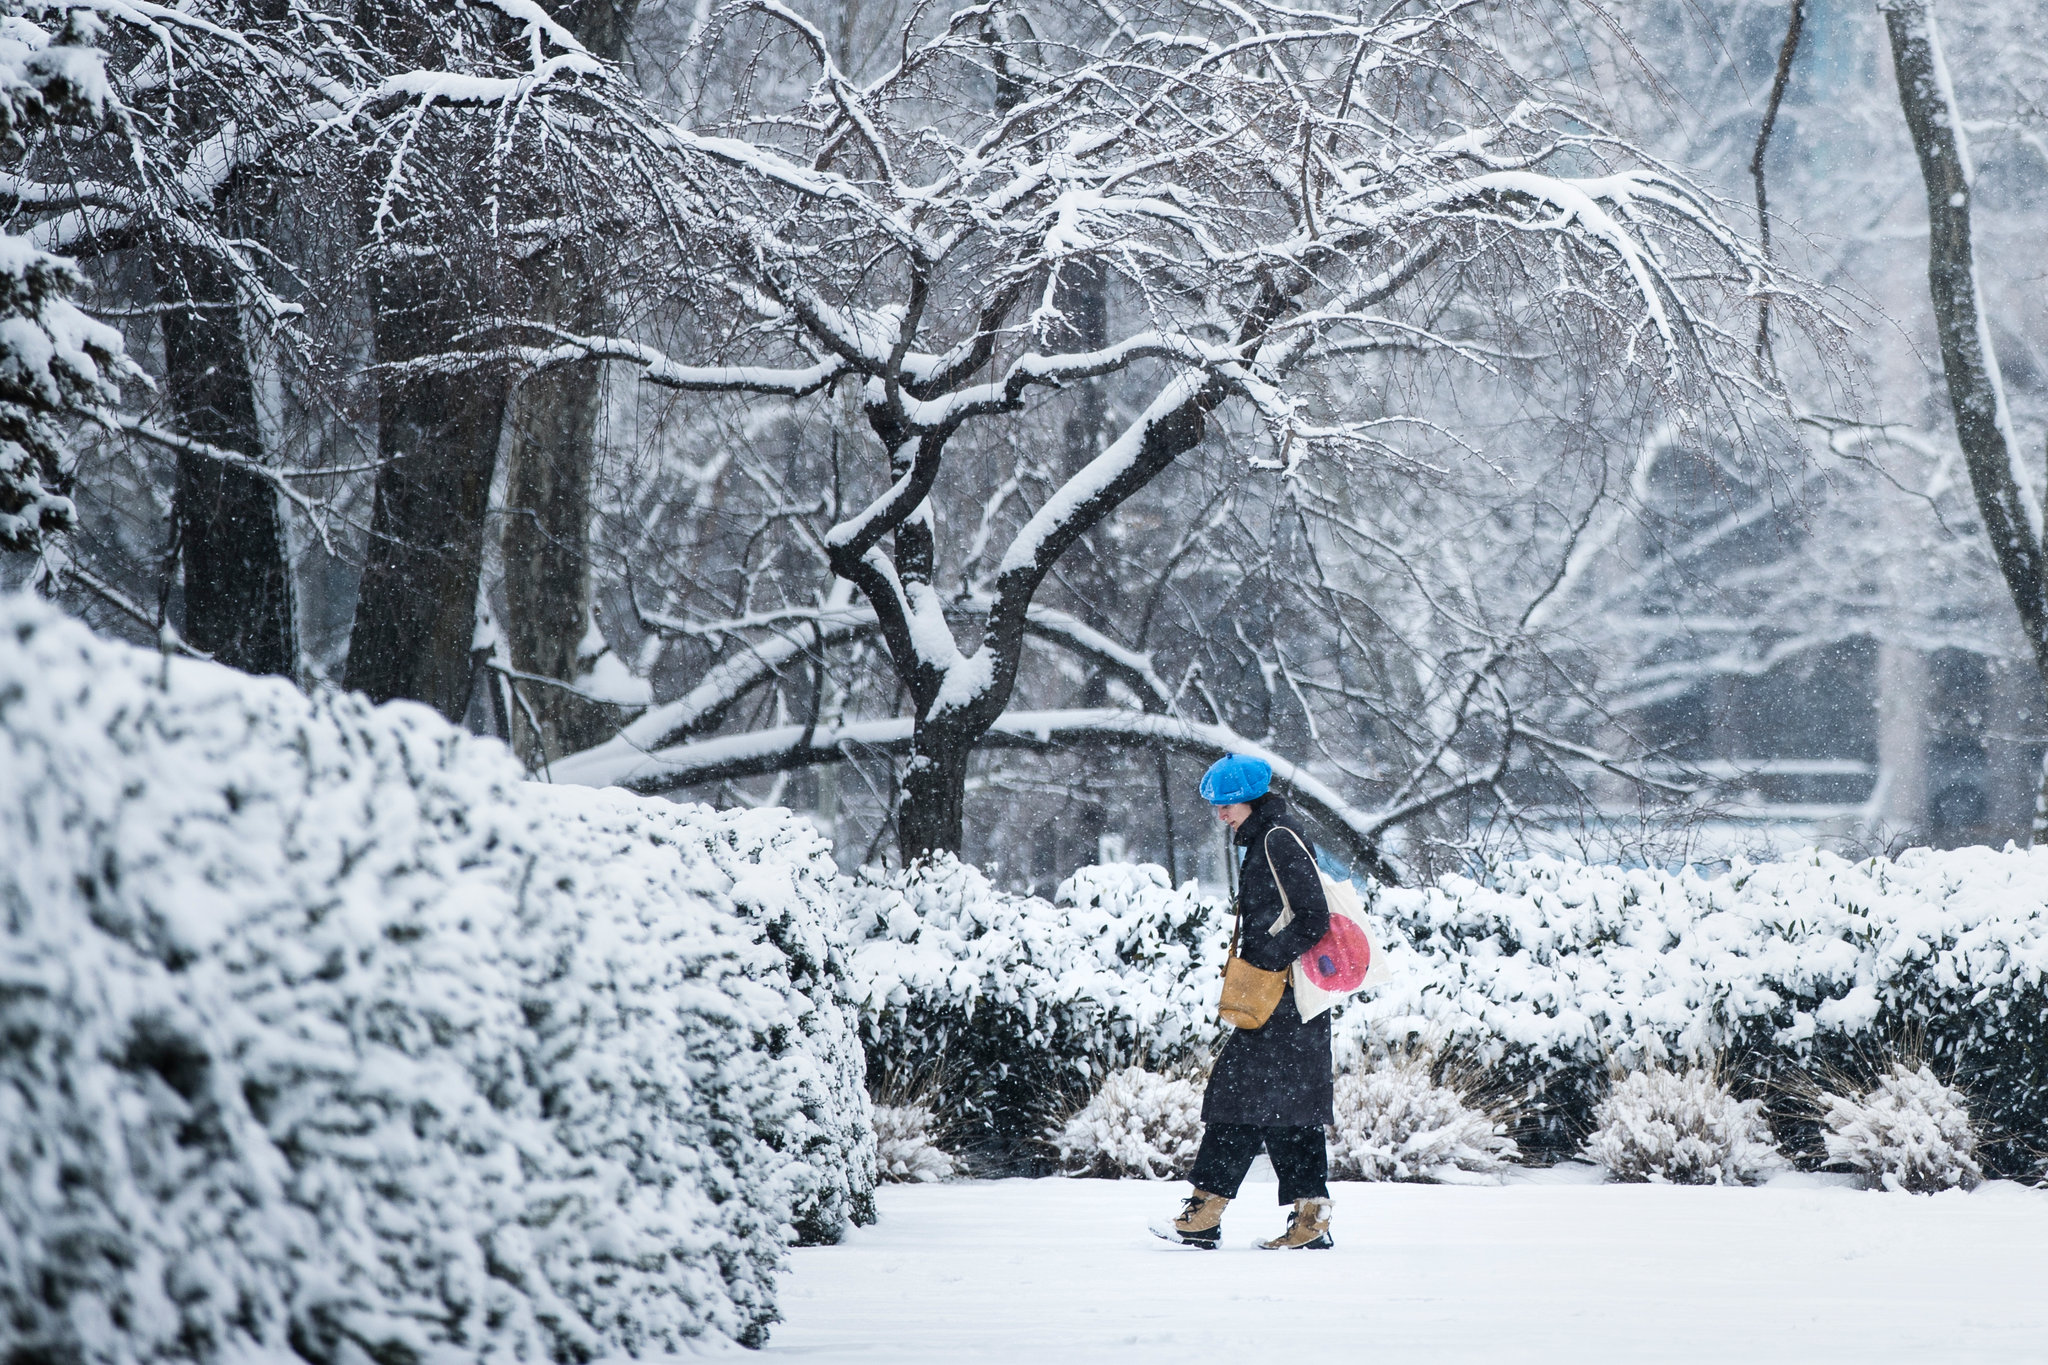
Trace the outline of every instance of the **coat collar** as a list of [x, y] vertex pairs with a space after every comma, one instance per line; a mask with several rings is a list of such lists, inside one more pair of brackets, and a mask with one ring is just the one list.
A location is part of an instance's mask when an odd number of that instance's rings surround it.
[[1268, 792], [1251, 802], [1252, 814], [1235, 833], [1234, 842], [1241, 847], [1249, 848], [1275, 826], [1281, 818], [1288, 814], [1287, 802], [1276, 793]]

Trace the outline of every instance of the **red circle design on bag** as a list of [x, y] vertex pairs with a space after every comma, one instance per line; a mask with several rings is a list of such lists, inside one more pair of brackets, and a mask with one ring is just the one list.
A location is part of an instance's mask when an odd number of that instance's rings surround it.
[[1369, 969], [1371, 952], [1369, 940], [1361, 927], [1345, 916], [1332, 914], [1328, 931], [1318, 943], [1301, 957], [1299, 965], [1310, 983], [1320, 989], [1337, 994], [1347, 993], [1358, 988]]

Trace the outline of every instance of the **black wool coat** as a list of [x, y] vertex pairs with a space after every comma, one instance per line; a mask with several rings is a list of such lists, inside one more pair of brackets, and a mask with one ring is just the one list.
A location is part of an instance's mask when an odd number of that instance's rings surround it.
[[[1258, 1030], [1230, 1029], [1208, 1081], [1201, 1114], [1204, 1122], [1279, 1127], [1325, 1125], [1333, 1122], [1333, 1079], [1330, 1013], [1302, 1022], [1290, 983], [1267, 1023]], [[1324, 936], [1329, 926], [1329, 911], [1305, 831], [1280, 797], [1269, 793], [1252, 803], [1254, 811], [1237, 833], [1236, 843], [1245, 848], [1237, 907], [1241, 926], [1239, 954], [1257, 968], [1283, 970]], [[1292, 918], [1275, 931], [1284, 909], [1275, 876], [1286, 891]]]

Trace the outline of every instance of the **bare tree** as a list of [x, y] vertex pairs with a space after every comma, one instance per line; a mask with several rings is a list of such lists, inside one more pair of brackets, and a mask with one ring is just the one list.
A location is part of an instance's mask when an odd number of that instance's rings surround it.
[[[865, 84], [839, 70], [824, 34], [781, 5], [738, 5], [724, 41], [770, 45], [787, 34], [812, 63], [813, 79], [788, 107], [734, 106], [721, 129], [670, 127], [678, 165], [674, 212], [708, 243], [689, 286], [730, 313], [695, 319], [706, 353], [684, 361], [639, 341], [551, 333], [506, 353], [541, 368], [599, 356], [639, 367], [647, 383], [775, 405], [854, 385], [884, 478], [815, 538], [833, 575], [859, 589], [909, 706], [897, 831], [905, 855], [960, 846], [968, 760], [978, 745], [1014, 730], [1005, 720], [1041, 587], [1074, 544], [1203, 441], [1217, 415], [1239, 407], [1255, 419], [1260, 463], [1300, 472], [1322, 461], [1408, 462], [1397, 433], [1428, 428], [1416, 413], [1349, 406], [1329, 383], [1376, 349], [1471, 365], [1476, 350], [1431, 328], [1448, 313], [1530, 309], [1676, 396], [1759, 391], [1723, 315], [1731, 297], [1764, 287], [1766, 267], [1703, 194], [1528, 78], [1488, 33], [1484, 8], [1460, 3], [1408, 6], [1377, 21], [1270, 7], [1177, 4], [1134, 27], [1077, 17], [1059, 40], [1021, 42], [980, 8], [902, 35], [900, 62]], [[977, 425], [1028, 422], [1038, 393], [1111, 376], [1133, 387], [1120, 435], [1011, 522], [981, 517], [964, 595], [941, 590], [940, 517], [950, 454]], [[816, 729], [679, 745], [704, 729], [704, 706], [679, 701], [555, 771], [589, 781], [701, 777], [717, 752], [760, 772], [820, 762]], [[1070, 272], [1102, 269], [1126, 323], [1091, 351], [1065, 349]], [[1400, 808], [1470, 789], [1468, 777], [1401, 794]], [[1154, 725], [1099, 715], [1087, 723], [1125, 739]], [[996, 95], [1006, 80], [1025, 92], [1009, 105]]]
[[[366, 539], [348, 680], [378, 697], [416, 696], [459, 718], [472, 690], [477, 578], [511, 376], [409, 368], [409, 361], [463, 345], [475, 328], [525, 312], [588, 324], [604, 278], [593, 246], [617, 235], [589, 181], [616, 182], [590, 146], [604, 141], [604, 110], [636, 102], [614, 63], [591, 55], [572, 31], [528, 3], [444, 5], [384, 0], [337, 15], [287, 0], [229, 0], [172, 8], [110, 2], [74, 8], [98, 14], [107, 35], [113, 138], [38, 137], [5, 181], [18, 218], [92, 266], [141, 355], [161, 350], [163, 412], [129, 410], [108, 425], [171, 454], [169, 540], [136, 577], [161, 577], [156, 616], [165, 616], [178, 582], [188, 646], [247, 670], [299, 672], [288, 510], [334, 555], [333, 522]], [[558, 520], [581, 525], [594, 376], [541, 379], [517, 430], [556, 433], [546, 459], [571, 463]], [[375, 475], [365, 528], [336, 515], [363, 479], [292, 467], [291, 436], [260, 415], [267, 385], [322, 427], [371, 436], [355, 467]], [[608, 1], [559, 7], [617, 50], [633, 10]], [[98, 584], [123, 611], [151, 614], [73, 555], [74, 580]], [[514, 586], [549, 576], [550, 563], [522, 563]], [[330, 496], [312, 499], [298, 489], [315, 474]], [[533, 485], [535, 462], [519, 459], [520, 490]], [[581, 606], [561, 631], [583, 638]]]
[[[2007, 586], [2040, 677], [2048, 684], [2048, 547], [2044, 547], [2041, 494], [2033, 470], [2022, 462], [1995, 347], [1980, 297], [1971, 231], [1974, 170], [1964, 121], [1929, 0], [1886, 0], [1880, 5], [1890, 39], [1901, 104], [1925, 183], [1930, 229], [1928, 256], [1929, 287], [1955, 430], [1990, 548]], [[2034, 843], [2048, 842], [2048, 758], [2044, 762], [2033, 827]]]
[[227, 4], [214, 15], [129, 5], [77, 6], [72, 12], [100, 15], [109, 74], [107, 135], [87, 141], [48, 136], [31, 145], [7, 181], [17, 212], [42, 239], [117, 277], [128, 259], [152, 285], [139, 316], [159, 324], [164, 341], [163, 414], [122, 425], [176, 452], [169, 563], [183, 563], [184, 635], [192, 648], [251, 671], [295, 675], [298, 659], [292, 580], [277, 477], [265, 464], [243, 318], [252, 313], [274, 328], [291, 312], [270, 290], [249, 247], [285, 151], [280, 130], [302, 119], [296, 100], [318, 67], [297, 50], [281, 5]]
[[[513, 672], [572, 684], [589, 662], [580, 654], [592, 632], [590, 555], [591, 501], [601, 401], [601, 364], [588, 360], [529, 377], [513, 391], [506, 435], [507, 488], [502, 543], [508, 653]], [[550, 204], [551, 240], [521, 266], [534, 317], [581, 334], [606, 330], [607, 311], [619, 292], [617, 234], [606, 231], [605, 214], [588, 212], [588, 198], [604, 198], [601, 190], [585, 187], [575, 200]], [[544, 758], [602, 740], [606, 711], [569, 686], [542, 684], [524, 696], [539, 729], [523, 747]], [[615, 65], [623, 60], [639, 0], [579, 0], [553, 6], [557, 18], [596, 58]]]
[[[374, 192], [362, 202], [377, 363], [380, 473], [345, 682], [377, 699], [415, 697], [460, 720], [475, 688], [477, 604], [491, 489], [512, 390], [503, 365], [445, 366], [419, 363], [463, 349], [474, 332], [492, 318], [572, 307], [560, 257], [574, 248], [548, 239], [583, 167], [567, 125], [590, 117], [624, 94], [617, 72], [538, 6], [433, 7], [393, 0], [366, 8], [365, 39], [389, 58], [390, 76], [351, 105]], [[535, 466], [585, 436], [590, 378], [573, 374], [544, 382], [522, 414], [517, 493], [525, 505], [534, 499]], [[522, 555], [521, 568], [547, 575], [553, 567]], [[605, 9], [594, 31], [611, 35], [615, 16]], [[568, 390], [549, 401], [542, 393], [550, 385]]]

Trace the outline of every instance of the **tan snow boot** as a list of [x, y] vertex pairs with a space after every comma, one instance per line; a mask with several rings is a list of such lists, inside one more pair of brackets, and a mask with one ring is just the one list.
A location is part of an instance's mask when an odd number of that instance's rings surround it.
[[1150, 1230], [1157, 1236], [1186, 1245], [1215, 1249], [1220, 1239], [1222, 1213], [1231, 1199], [1195, 1188], [1187, 1198], [1182, 1213], [1169, 1224], [1155, 1225]]
[[1296, 1200], [1286, 1231], [1280, 1237], [1259, 1244], [1264, 1249], [1331, 1249], [1335, 1245], [1329, 1232], [1334, 1204], [1327, 1198], [1306, 1198]]

